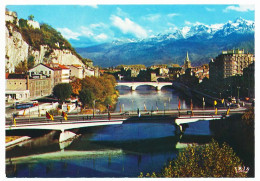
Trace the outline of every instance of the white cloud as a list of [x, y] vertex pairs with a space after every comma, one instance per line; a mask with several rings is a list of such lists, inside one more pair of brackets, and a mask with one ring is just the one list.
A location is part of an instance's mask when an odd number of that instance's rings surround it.
[[240, 5], [236, 6], [229, 6], [223, 10], [223, 12], [227, 12], [231, 10], [236, 11], [242, 12], [253, 11], [255, 10], [255, 6], [253, 5]]
[[160, 14], [150, 14], [142, 18], [145, 20], [149, 20], [147, 21], [153, 22], [159, 20], [161, 16]]
[[67, 28], [57, 28], [57, 29], [65, 38], [69, 40], [69, 39], [80, 40], [78, 38], [80, 35], [80, 33], [74, 32]]
[[94, 29], [97, 28], [101, 28], [107, 26], [103, 23], [98, 23], [96, 24], [92, 24], [91, 23], [90, 28]]
[[81, 26], [81, 35], [92, 39], [96, 41], [104, 41], [108, 39], [108, 35], [104, 33], [100, 33], [104, 31], [108, 32], [108, 30], [105, 30], [101, 29], [101, 31], [96, 30], [99, 29], [103, 27], [103, 26], [102, 22], [101, 24], [91, 24], [89, 27]]
[[97, 7], [98, 9], [98, 5], [96, 4], [89, 4], [91, 5], [87, 5], [89, 6], [96, 9]]
[[189, 21], [185, 21], [185, 25], [191, 26], [200, 25], [205, 25], [203, 23], [197, 22], [193, 23]]
[[100, 34], [95, 37], [94, 38], [98, 41], [103, 41], [109, 38], [108, 37], [106, 34], [102, 33]]
[[84, 36], [89, 37], [94, 36], [94, 34], [91, 29], [87, 27], [82, 26], [80, 27], [81, 29], [81, 35]]
[[210, 12], [216, 11], [214, 10], [216, 9], [212, 8], [205, 7], [206, 10]]
[[171, 18], [177, 16], [179, 16], [179, 14], [175, 13], [171, 13], [166, 15]]
[[117, 16], [112, 15], [110, 18], [110, 21], [111, 19], [113, 25], [118, 28], [125, 34], [129, 33], [132, 34], [138, 38], [145, 38], [147, 37], [147, 33], [146, 30], [139, 25], [132, 21], [128, 18], [125, 18], [123, 19]]
[[129, 15], [120, 8], [118, 6], [117, 9], [116, 14], [119, 16], [124, 17], [128, 17]]

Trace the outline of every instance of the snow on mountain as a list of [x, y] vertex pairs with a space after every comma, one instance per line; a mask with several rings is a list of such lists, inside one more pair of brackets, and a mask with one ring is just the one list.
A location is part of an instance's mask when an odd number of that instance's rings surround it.
[[101, 45], [83, 48], [78, 48], [77, 51], [83, 57], [87, 57], [96, 62], [96, 64], [104, 67], [115, 66], [121, 64], [142, 64], [149, 66], [158, 63], [167, 63], [172, 62], [176, 63], [183, 62], [183, 56], [189, 50], [190, 58], [195, 66], [203, 63], [207, 63], [209, 59], [218, 55], [220, 51], [235, 48], [242, 48], [250, 52], [254, 52], [254, 39], [255, 23], [252, 21], [245, 20], [241, 18], [237, 18], [236, 20], [228, 22], [224, 24], [219, 24], [207, 25], [199, 23], [192, 26], [186, 26], [165, 34], [154, 35], [149, 38], [143, 39], [137, 39], [119, 40], [112, 43], [101, 44]]
[[254, 32], [255, 25], [253, 21], [251, 21], [245, 20], [241, 18], [237, 18], [236, 20], [232, 21], [228, 21], [227, 23], [223, 24], [216, 24], [208, 25], [200, 23], [196, 23], [195, 25], [191, 26], [185, 26], [170, 33], [164, 34], [151, 35], [150, 38], [142, 39], [126, 39], [116, 40], [112, 42], [112, 44], [117, 45], [119, 45], [125, 43], [149, 42], [160, 42], [168, 40], [174, 40], [187, 39], [193, 37], [200, 37], [208, 39], [212, 38], [213, 36], [218, 37], [223, 37], [235, 32], [238, 33]]
[[168, 39], [173, 39], [177, 40], [181, 39], [185, 39], [196, 36], [202, 36], [208, 38], [208, 39], [213, 37], [214, 36], [222, 36], [220, 37], [226, 36], [234, 32], [239, 33], [253, 32], [255, 27], [255, 25], [253, 21], [251, 21], [245, 20], [241, 18], [237, 18], [237, 19], [233, 21], [229, 21], [225, 24], [215, 24], [209, 25], [198, 23], [192, 26], [186, 26], [180, 29], [177, 29], [175, 32], [166, 34], [161, 34], [155, 35], [149, 39], [145, 40], [146, 41], [157, 41], [159, 42], [164, 41]]

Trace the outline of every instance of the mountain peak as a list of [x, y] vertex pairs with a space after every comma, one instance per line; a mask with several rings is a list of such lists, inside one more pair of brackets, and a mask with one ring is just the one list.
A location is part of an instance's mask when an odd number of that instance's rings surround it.
[[242, 32], [244, 33], [249, 32], [253, 32], [255, 27], [254, 28], [254, 23], [255, 22], [246, 20], [240, 17], [239, 17], [232, 21], [228, 21], [227, 23], [223, 24], [216, 24], [208, 25], [200, 23], [196, 23], [196, 24], [190, 26], [186, 26], [180, 29], [178, 29], [173, 33], [167, 34], [167, 37], [164, 33], [164, 35], [157, 35], [157, 39], [159, 39], [163, 42], [164, 38], [170, 39], [168, 38], [173, 38], [177, 40], [180, 39], [185, 39], [190, 38], [195, 36], [197, 37], [202, 36], [207, 38], [211, 38], [216, 35], [219, 36], [226, 36], [232, 33], [237, 32]]

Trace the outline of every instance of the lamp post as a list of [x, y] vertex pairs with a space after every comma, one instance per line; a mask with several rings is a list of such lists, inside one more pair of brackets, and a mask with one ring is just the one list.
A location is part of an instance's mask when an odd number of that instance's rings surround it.
[[240, 87], [239, 86], [237, 87], [238, 91], [238, 103], [239, 101], [239, 91]]
[[170, 110], [170, 96], [168, 99], [169, 104], [168, 105], [168, 110]]
[[93, 119], [95, 116], [95, 99], [93, 102]]
[[165, 116], [165, 112], [166, 102], [164, 102], [164, 114]]
[[203, 111], [205, 108], [205, 101], [203, 96]]
[[131, 107], [132, 110], [132, 114], [134, 112], [133, 107], [133, 99], [131, 100], [132, 104], [132, 109]]

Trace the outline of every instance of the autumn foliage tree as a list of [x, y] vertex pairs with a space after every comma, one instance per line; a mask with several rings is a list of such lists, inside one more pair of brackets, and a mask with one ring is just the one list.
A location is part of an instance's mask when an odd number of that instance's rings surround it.
[[79, 90], [80, 92], [82, 87], [81, 80], [82, 79], [77, 78], [72, 82], [70, 84], [72, 87], [72, 94], [77, 95], [79, 95]]
[[[101, 110], [101, 111], [106, 109], [107, 105], [107, 104], [111, 104], [115, 103], [118, 96], [118, 93], [115, 88], [116, 84], [117, 83], [113, 75], [104, 74], [103, 76], [99, 77], [86, 77], [83, 79], [76, 79], [72, 82], [70, 83], [72, 87], [72, 90], [73, 94], [79, 96], [80, 99], [84, 102], [84, 106], [82, 107], [87, 107], [92, 108], [93, 100], [93, 96], [91, 95], [94, 95], [94, 99], [96, 103], [95, 106]], [[92, 99], [88, 99], [87, 97], [91, 98]], [[84, 100], [89, 100], [87, 101]]]
[[242, 119], [245, 125], [246, 124], [249, 128], [253, 128], [254, 126], [255, 113], [254, 112], [254, 107], [250, 107], [250, 108], [246, 110], [242, 117]]
[[[231, 147], [224, 143], [220, 146], [214, 139], [211, 143], [201, 146], [189, 146], [181, 152], [180, 150], [178, 157], [174, 160], [170, 161], [168, 165], [163, 169], [161, 173], [155, 174], [157, 173], [147, 174], [146, 173], [146, 177], [246, 177], [246, 171], [242, 169], [241, 171], [239, 168], [243, 168], [243, 164], [239, 158], [234, 152]], [[142, 172], [139, 177], [145, 177]]]

